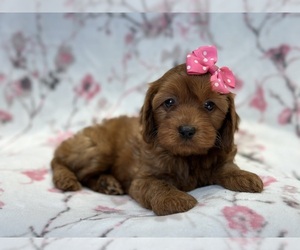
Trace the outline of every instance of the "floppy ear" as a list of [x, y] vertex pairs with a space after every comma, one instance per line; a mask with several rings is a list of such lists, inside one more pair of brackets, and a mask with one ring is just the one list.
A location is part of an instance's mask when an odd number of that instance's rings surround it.
[[156, 81], [152, 83], [151, 83], [148, 90], [146, 94], [145, 100], [140, 112], [140, 122], [142, 126], [142, 132], [143, 138], [145, 142], [149, 143], [153, 142], [157, 132], [156, 124], [155, 123], [152, 105], [152, 101], [155, 95], [158, 91], [159, 83], [160, 82]]
[[234, 94], [228, 94], [227, 99], [229, 104], [229, 108], [227, 113], [223, 124], [220, 130], [221, 140], [221, 145], [225, 152], [229, 152], [232, 150], [234, 143], [234, 133], [238, 130], [238, 126], [240, 118], [239, 117], [236, 112], [235, 108], [234, 99]]

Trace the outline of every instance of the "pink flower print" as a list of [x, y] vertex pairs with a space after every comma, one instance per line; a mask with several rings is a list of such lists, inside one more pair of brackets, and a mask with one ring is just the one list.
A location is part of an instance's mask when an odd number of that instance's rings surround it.
[[300, 101], [298, 101], [296, 107], [296, 112], [299, 117], [300, 115]]
[[[0, 209], [2, 209], [4, 207], [5, 203], [1, 201], [0, 202]], [[0, 189], [0, 193], [1, 195], [4, 191], [1, 187]]]
[[14, 33], [11, 38], [11, 42], [14, 49], [17, 53], [19, 55], [24, 51], [26, 47], [27, 39], [26, 39], [21, 31]]
[[38, 70], [35, 70], [31, 72], [31, 76], [36, 79], [38, 79], [40, 76], [40, 74]]
[[275, 177], [269, 176], [260, 176], [261, 180], [263, 181], [264, 187], [266, 187], [275, 182], [277, 182], [277, 179], [273, 178]]
[[[78, 0], [66, 0], [64, 4], [66, 7], [72, 8], [76, 9], [75, 8], [78, 4]], [[68, 15], [74, 15], [74, 13], [68, 13]]]
[[74, 56], [70, 47], [66, 46], [60, 46], [58, 50], [55, 58], [55, 62], [56, 70], [60, 72], [64, 71], [75, 61]]
[[45, 175], [48, 173], [48, 169], [46, 169], [42, 168], [44, 169], [40, 169], [24, 171], [21, 173], [23, 174], [30, 178], [31, 180], [32, 181], [26, 184], [30, 184], [34, 182], [35, 181], [43, 181], [45, 179]]
[[141, 25], [142, 29], [148, 38], [149, 37], [155, 37], [162, 33], [169, 33], [166, 31], [169, 31], [170, 20], [170, 16], [167, 14], [163, 15], [161, 15], [150, 20], [145, 20], [145, 22]]
[[0, 84], [4, 82], [6, 80], [6, 76], [2, 73], [0, 73]]
[[265, 223], [265, 221], [263, 217], [247, 207], [243, 206], [237, 206], [229, 207], [228, 206], [224, 207], [222, 211], [227, 221], [230, 228], [238, 231], [244, 235], [251, 231], [258, 231], [262, 229]]
[[183, 24], [179, 23], [177, 24], [180, 35], [182, 38], [187, 38], [188, 36], [189, 29], [190, 27], [182, 25]]
[[125, 35], [125, 39], [123, 40], [125, 40], [125, 44], [128, 45], [133, 43], [135, 36], [133, 32], [132, 31], [130, 32]]
[[289, 193], [293, 194], [298, 193], [298, 188], [294, 186], [286, 185], [285, 185], [283, 189], [285, 193]]
[[51, 188], [47, 190], [49, 191], [47, 192], [56, 193], [62, 193], [64, 192], [56, 188]]
[[266, 55], [266, 57], [270, 58], [274, 63], [280, 67], [285, 68], [286, 66], [286, 58], [291, 49], [289, 45], [285, 44], [283, 44], [276, 48], [272, 48], [267, 51], [265, 55]]
[[11, 121], [13, 118], [11, 114], [2, 110], [0, 110], [0, 121], [1, 123], [5, 123]]
[[249, 238], [245, 237], [246, 238], [240, 237], [236, 237], [238, 238], [232, 237], [234, 238], [230, 238], [230, 241], [236, 243], [240, 248], [238, 249], [245, 249], [245, 247], [246, 245], [251, 246], [259, 244], [262, 241], [261, 238], [251, 238], [253, 237]]
[[237, 90], [239, 90], [243, 88], [244, 83], [241, 79], [236, 76], [235, 77], [235, 85], [236, 83], [235, 88]]
[[99, 205], [100, 206], [98, 206], [94, 209], [96, 212], [109, 213], [116, 213], [122, 211], [114, 208], [112, 208], [108, 207]]
[[48, 139], [48, 144], [54, 147], [56, 147], [64, 141], [68, 139], [74, 135], [73, 132], [69, 131], [60, 131], [57, 135]]
[[253, 98], [252, 98], [250, 102], [250, 106], [257, 109], [262, 112], [264, 112], [265, 111], [267, 107], [267, 103], [266, 102], [263, 88], [261, 86], [257, 86], [257, 88]]
[[282, 110], [278, 117], [278, 123], [282, 125], [285, 125], [291, 122], [292, 115], [293, 113], [291, 109], [290, 108], [286, 108]]
[[9, 87], [5, 93], [5, 97], [8, 104], [12, 104], [13, 100], [17, 97], [22, 97], [28, 94], [32, 89], [32, 82], [30, 78], [26, 76], [22, 78], [13, 82], [9, 85]]
[[77, 95], [82, 97], [88, 101], [92, 99], [100, 90], [100, 86], [94, 79], [92, 75], [88, 74], [82, 79], [80, 86], [79, 84], [75, 89], [75, 93], [76, 91]]

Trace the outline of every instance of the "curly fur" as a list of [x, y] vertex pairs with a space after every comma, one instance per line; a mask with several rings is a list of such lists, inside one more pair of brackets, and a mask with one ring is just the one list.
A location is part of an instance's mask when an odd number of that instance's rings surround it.
[[[263, 188], [262, 180], [255, 174], [240, 169], [234, 162], [234, 158], [237, 151], [234, 141], [234, 134], [238, 127], [239, 118], [235, 110], [233, 94], [222, 94], [212, 91], [210, 83], [210, 75], [193, 76], [187, 75], [184, 64], [173, 68], [156, 81], [150, 84], [139, 117], [132, 117], [122, 116], [117, 118], [106, 120], [101, 124], [85, 128], [74, 136], [61, 144], [56, 150], [51, 164], [53, 172], [53, 181], [56, 187], [65, 191], [75, 191], [81, 189], [82, 185], [100, 193], [111, 194], [128, 194], [144, 207], [153, 210], [158, 216], [187, 211], [197, 205], [197, 200], [186, 192], [207, 185], [220, 185], [229, 190], [245, 192], [261, 192]], [[187, 138], [179, 133], [179, 126], [192, 126], [196, 132]], [[213, 110], [208, 110], [204, 105], [209, 101], [214, 104]], [[164, 103], [169, 99], [173, 99], [173, 104], [169, 106]]]

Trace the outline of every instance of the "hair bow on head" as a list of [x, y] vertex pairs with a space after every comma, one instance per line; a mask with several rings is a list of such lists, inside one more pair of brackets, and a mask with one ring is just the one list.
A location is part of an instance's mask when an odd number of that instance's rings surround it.
[[218, 68], [215, 64], [217, 61], [217, 50], [215, 46], [203, 46], [195, 50], [191, 53], [187, 55], [186, 63], [187, 69], [187, 73], [191, 75], [195, 75], [204, 74], [208, 72], [211, 74], [211, 79], [210, 77], [212, 88], [213, 90], [218, 92], [222, 94], [226, 94], [230, 92], [229, 88], [235, 88], [235, 78], [232, 72], [228, 67], [224, 67]]

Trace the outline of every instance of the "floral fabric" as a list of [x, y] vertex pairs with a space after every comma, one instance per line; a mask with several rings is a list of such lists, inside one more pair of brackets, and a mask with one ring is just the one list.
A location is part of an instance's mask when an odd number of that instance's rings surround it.
[[223, 0], [53, 0], [49, 1], [37, 0], [0, 0], [0, 11], [3, 12], [46, 12], [108, 12], [158, 12], [162, 13], [167, 12], [219, 12], [226, 12], [230, 13], [237, 12], [280, 12], [284, 13], [289, 12], [297, 13], [300, 9], [300, 3], [296, 0], [281, 0], [277, 1], [269, 0], [231, 0], [226, 2], [226, 5]]
[[[300, 82], [297, 70], [300, 66], [300, 25], [296, 25], [300, 20], [298, 15], [288, 14], [217, 14], [128, 13], [114, 14], [97, 13], [50, 14], [42, 13], [20, 14], [2, 14], [0, 18], [0, 219], [0, 236], [11, 237], [105, 237], [127, 236], [136, 237], [269, 237], [300, 236], [300, 153]], [[232, 69], [236, 77], [236, 105], [242, 121], [236, 140], [238, 147], [238, 155], [236, 161], [241, 168], [257, 173], [264, 181], [264, 190], [262, 194], [236, 193], [214, 185], [190, 192], [200, 203], [189, 212], [161, 217], [157, 217], [150, 211], [142, 208], [128, 196], [108, 196], [87, 190], [63, 193], [53, 187], [49, 163], [55, 147], [83, 127], [120, 114], [138, 115], [148, 84], [174, 65], [184, 63], [187, 53], [195, 48], [213, 43], [218, 49], [219, 60], [217, 65], [226, 65]], [[38, 245], [44, 242], [30, 242]]]

